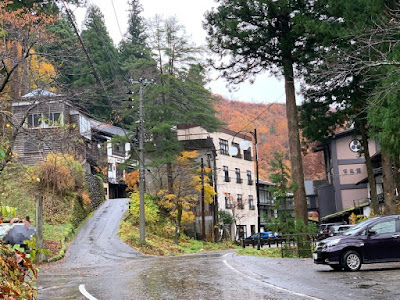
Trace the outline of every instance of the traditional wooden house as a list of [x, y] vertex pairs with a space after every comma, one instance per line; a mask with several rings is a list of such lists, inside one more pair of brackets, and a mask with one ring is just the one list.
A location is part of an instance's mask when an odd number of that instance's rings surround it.
[[22, 101], [12, 103], [12, 112], [16, 123], [23, 125], [19, 127], [13, 149], [17, 156], [20, 163], [27, 165], [33, 165], [45, 159], [50, 152], [70, 153], [79, 159], [88, 172], [93, 174], [103, 172], [105, 176], [105, 190], [107, 197], [126, 197], [126, 185], [122, 179], [123, 171], [119, 166], [127, 159], [130, 148], [129, 142], [123, 145], [110, 143], [114, 135], [126, 135], [121, 128], [94, 120], [71, 102], [65, 99], [65, 96], [48, 91], [38, 89], [22, 97]]

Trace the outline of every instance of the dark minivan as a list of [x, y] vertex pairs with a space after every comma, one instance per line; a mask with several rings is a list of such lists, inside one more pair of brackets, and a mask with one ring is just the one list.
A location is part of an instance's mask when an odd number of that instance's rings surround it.
[[325, 239], [319, 242], [313, 256], [315, 264], [327, 264], [335, 270], [340, 270], [344, 269], [348, 271], [355, 271], [359, 270], [362, 264], [390, 262], [400, 261], [400, 215], [391, 215], [368, 219], [358, 224], [340, 236], [336, 236]]

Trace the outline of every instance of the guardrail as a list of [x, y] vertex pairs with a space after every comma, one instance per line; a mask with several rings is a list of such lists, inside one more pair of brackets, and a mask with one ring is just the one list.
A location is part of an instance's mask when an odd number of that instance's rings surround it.
[[314, 251], [318, 242], [317, 235], [315, 234], [304, 233], [300, 234], [290, 234], [281, 236], [281, 254], [283, 259], [285, 252], [290, 252], [295, 255], [299, 257], [312, 257], [312, 254]]
[[[270, 238], [261, 238], [260, 241], [261, 247], [268, 245], [269, 249], [273, 245], [281, 248], [281, 254], [283, 258], [287, 252], [294, 254], [299, 257], [311, 257], [316, 247], [318, 240], [316, 234], [302, 233], [304, 234], [294, 234], [282, 235], [278, 237]], [[241, 244], [244, 249], [248, 245], [252, 245], [254, 249], [257, 245], [257, 238], [251, 240], [247, 239], [241, 240]]]

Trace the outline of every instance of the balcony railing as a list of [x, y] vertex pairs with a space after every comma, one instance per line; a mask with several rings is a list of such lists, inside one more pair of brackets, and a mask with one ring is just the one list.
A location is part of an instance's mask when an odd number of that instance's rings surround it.
[[226, 203], [225, 206], [226, 209], [230, 209], [234, 206], [232, 204]]
[[224, 181], [226, 182], [230, 182], [231, 181], [229, 176], [225, 176]]
[[249, 205], [249, 209], [251, 210], [255, 210], [255, 206], [253, 205]]
[[236, 178], [236, 183], [240, 183], [239, 184], [243, 183], [243, 179], [239, 178]]
[[253, 185], [254, 183], [255, 182], [251, 179], [248, 179], [248, 185]]

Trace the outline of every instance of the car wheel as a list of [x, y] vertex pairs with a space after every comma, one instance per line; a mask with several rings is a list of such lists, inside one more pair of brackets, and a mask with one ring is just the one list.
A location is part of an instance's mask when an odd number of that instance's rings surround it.
[[328, 265], [335, 271], [341, 271], [343, 268], [341, 265]]
[[344, 269], [348, 271], [357, 271], [360, 269], [361, 265], [361, 258], [358, 252], [351, 250], [344, 253], [342, 261]]

